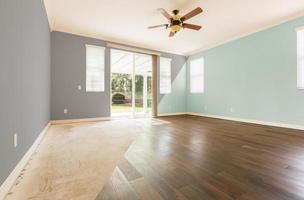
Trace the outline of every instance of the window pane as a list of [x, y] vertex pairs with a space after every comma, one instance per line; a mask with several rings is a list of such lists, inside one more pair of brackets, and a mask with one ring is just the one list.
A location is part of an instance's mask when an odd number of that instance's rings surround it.
[[171, 59], [161, 57], [160, 60], [160, 94], [167, 94], [171, 93]]
[[204, 91], [204, 58], [198, 58], [200, 59], [191, 60], [190, 63], [190, 92], [193, 93], [203, 93]]
[[103, 92], [104, 90], [104, 52], [105, 48], [103, 47], [96, 46], [90, 45], [86, 45], [86, 91], [89, 92]]
[[304, 28], [297, 30], [297, 66], [298, 64], [297, 69], [298, 69], [297, 72], [298, 76], [297, 77], [297, 87], [300, 89], [304, 89]]

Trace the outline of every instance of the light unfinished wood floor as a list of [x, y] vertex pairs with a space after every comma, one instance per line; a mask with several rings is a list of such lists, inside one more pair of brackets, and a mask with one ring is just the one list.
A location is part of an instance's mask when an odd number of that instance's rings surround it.
[[161, 123], [161, 121], [148, 119], [117, 120], [89, 123], [78, 123], [62, 125], [55, 125], [51, 126], [44, 138], [7, 197], [6, 200], [26, 200], [24, 199], [36, 200], [40, 199], [47, 200], [68, 199], [79, 200], [94, 200], [102, 188], [111, 175], [115, 167], [137, 135], [141, 133], [144, 129], [156, 124]]

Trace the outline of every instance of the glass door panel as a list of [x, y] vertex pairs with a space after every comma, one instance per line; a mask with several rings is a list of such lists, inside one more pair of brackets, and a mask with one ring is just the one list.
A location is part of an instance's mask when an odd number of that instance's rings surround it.
[[[135, 54], [135, 98], [136, 96], [135, 103], [135, 114], [148, 114], [149, 112], [149, 97], [151, 100], [151, 86], [152, 66], [152, 57], [147, 55], [139, 54]], [[150, 102], [150, 108], [152, 104]], [[149, 79], [150, 81], [150, 86], [149, 83]]]
[[111, 90], [112, 94], [111, 99], [111, 115], [114, 116], [128, 115], [132, 115], [133, 111], [132, 104], [132, 85], [133, 63], [133, 54], [128, 52], [116, 50], [111, 50]]
[[143, 97], [144, 94], [143, 89], [143, 76], [139, 74], [136, 74], [135, 77], [135, 113], [143, 113], [143, 102], [144, 104]]
[[[151, 116], [152, 114], [152, 72], [151, 75], [147, 77], [147, 111]], [[152, 66], [151, 67], [152, 69]]]

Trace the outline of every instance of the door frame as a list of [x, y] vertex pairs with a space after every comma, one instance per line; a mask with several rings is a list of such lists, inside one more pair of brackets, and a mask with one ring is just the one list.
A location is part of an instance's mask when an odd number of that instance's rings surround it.
[[[146, 55], [151, 56], [152, 65], [151, 68], [152, 68], [151, 81], [152, 104], [152, 110], [151, 117], [157, 117], [158, 115], [157, 103], [158, 101], [158, 72], [157, 67], [158, 55], [149, 54], [147, 53], [122, 49], [118, 48], [112, 48], [109, 48], [110, 60], [109, 64], [110, 66], [110, 115], [112, 118], [112, 64], [111, 60], [112, 56], [112, 50], [117, 50], [132, 53], [133, 59], [133, 67], [131, 76], [132, 78], [132, 107], [131, 116], [134, 117], [136, 116], [135, 107], [136, 100], [135, 95], [136, 95], [135, 82], [135, 78], [136, 74], [135, 69], [135, 56], [138, 55]], [[144, 100], [145, 98], [143, 96], [143, 103], [144, 105]], [[147, 85], [147, 83], [143, 85], [143, 89], [144, 85], [148, 86]], [[149, 95], [148, 94], [146, 90], [146, 95]], [[145, 89], [147, 90], [149, 88], [147, 87]], [[145, 100], [148, 100], [147, 96]], [[148, 103], [146, 102], [146, 103], [148, 107]], [[143, 81], [145, 81], [144, 79], [143, 77]], [[144, 96], [144, 91], [143, 94]]]

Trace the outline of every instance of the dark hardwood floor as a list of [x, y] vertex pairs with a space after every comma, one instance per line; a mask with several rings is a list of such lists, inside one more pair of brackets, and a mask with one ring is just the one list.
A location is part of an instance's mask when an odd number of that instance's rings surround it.
[[164, 123], [145, 128], [128, 150], [117, 166], [110, 179], [98, 195], [97, 200], [134, 200], [138, 199], [167, 200], [202, 200], [225, 199], [230, 200], [234, 199], [241, 200], [297, 200], [304, 199], [304, 131], [295, 130], [250, 124], [207, 118], [191, 116], [159, 117]]

